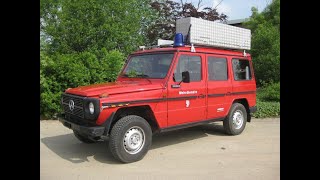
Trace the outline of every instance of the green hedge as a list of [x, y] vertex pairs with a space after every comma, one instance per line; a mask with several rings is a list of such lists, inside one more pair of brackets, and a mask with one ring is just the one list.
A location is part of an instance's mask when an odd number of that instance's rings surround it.
[[280, 82], [276, 83], [265, 84], [262, 88], [258, 89], [258, 93], [257, 95], [258, 99], [262, 100], [263, 101], [271, 101], [280, 102]]
[[257, 101], [257, 108], [258, 108], [256, 112], [254, 114], [253, 112], [253, 117], [258, 118], [276, 117], [279, 117], [280, 115], [280, 102], [265, 102], [258, 100]]
[[257, 94], [257, 112], [252, 115], [257, 118], [276, 117], [280, 116], [280, 82], [277, 83], [274, 83], [266, 84], [261, 88], [258, 89]]
[[40, 114], [42, 119], [55, 118], [61, 112], [60, 101], [61, 94], [68, 88], [104, 82], [110, 82], [115, 80], [123, 64], [125, 58], [123, 54], [118, 51], [106, 51], [106, 49], [101, 49], [100, 51], [86, 52], [69, 54], [51, 55], [49, 56], [42, 52], [40, 54]]

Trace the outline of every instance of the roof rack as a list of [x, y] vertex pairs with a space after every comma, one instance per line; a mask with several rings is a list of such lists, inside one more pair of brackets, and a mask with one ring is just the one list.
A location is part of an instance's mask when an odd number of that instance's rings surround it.
[[204, 46], [208, 46], [212, 47], [233, 49], [246, 50], [250, 50], [251, 46], [251, 30], [220, 23], [204, 20], [200, 18], [189, 17], [185, 18], [177, 19], [176, 24], [176, 33], [181, 34], [185, 37], [184, 42], [187, 42], [191, 44]]

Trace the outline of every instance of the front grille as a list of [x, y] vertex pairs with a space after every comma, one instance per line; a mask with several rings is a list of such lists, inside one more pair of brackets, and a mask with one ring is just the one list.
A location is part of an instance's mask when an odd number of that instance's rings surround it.
[[[62, 97], [62, 105], [65, 113], [68, 113], [76, 116], [82, 118], [84, 118], [84, 116], [83, 101], [84, 97], [76, 96], [75, 95], [63, 94]], [[74, 109], [71, 110], [69, 104], [71, 100], [74, 102]]]

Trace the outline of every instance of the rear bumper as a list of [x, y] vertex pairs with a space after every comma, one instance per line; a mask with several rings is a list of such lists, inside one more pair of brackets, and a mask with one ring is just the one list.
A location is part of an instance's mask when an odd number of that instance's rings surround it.
[[76, 124], [65, 119], [59, 119], [60, 122], [66, 127], [70, 129], [75, 130], [81, 133], [82, 134], [93, 137], [98, 137], [103, 135], [105, 131], [106, 128], [103, 126], [96, 126], [90, 127]]
[[257, 111], [257, 107], [255, 106], [249, 108], [250, 113], [253, 113]]

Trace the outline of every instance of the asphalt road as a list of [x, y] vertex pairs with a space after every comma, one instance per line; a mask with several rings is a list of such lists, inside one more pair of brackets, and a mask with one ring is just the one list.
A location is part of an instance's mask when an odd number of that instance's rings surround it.
[[145, 157], [141, 161], [129, 164], [123, 164], [113, 159], [105, 142], [99, 142], [95, 144], [84, 144], [77, 140], [70, 129], [65, 128], [62, 124], [57, 121], [40, 121], [40, 179], [43, 180], [88, 180], [103, 179], [107, 180], [120, 179], [140, 180], [173, 179], [201, 179], [205, 180], [212, 179], [222, 180], [226, 179], [247, 180], [275, 180], [280, 179], [280, 118], [275, 118], [271, 119], [253, 119], [252, 123], [247, 123], [246, 128], [242, 134], [237, 136], [228, 136], [224, 134], [223, 129], [222, 122], [214, 123], [166, 133], [153, 136], [153, 143], [151, 148]]

